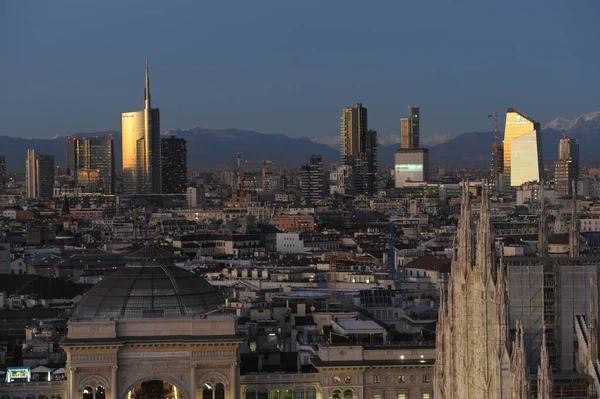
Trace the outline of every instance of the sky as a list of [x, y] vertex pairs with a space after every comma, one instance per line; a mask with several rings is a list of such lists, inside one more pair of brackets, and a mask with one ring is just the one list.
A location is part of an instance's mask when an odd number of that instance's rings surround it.
[[341, 109], [361, 101], [369, 113], [369, 126], [384, 136], [399, 134], [399, 120], [411, 105], [421, 106], [421, 135], [492, 130], [487, 115], [514, 107], [544, 124], [556, 117], [570, 117], [600, 109], [600, 55], [598, 51], [600, 3], [594, 0], [496, 1], [466, 0], [385, 1], [323, 0], [290, 1], [274, 0], [189, 1], [169, 0], [88, 1], [72, 0], [38, 1], [20, 0], [0, 3], [0, 136], [39, 137], [120, 129], [120, 113], [142, 109], [145, 57], [149, 58], [153, 106], [161, 108], [161, 130], [193, 127], [246, 129], [292, 136], [320, 137], [338, 135]]

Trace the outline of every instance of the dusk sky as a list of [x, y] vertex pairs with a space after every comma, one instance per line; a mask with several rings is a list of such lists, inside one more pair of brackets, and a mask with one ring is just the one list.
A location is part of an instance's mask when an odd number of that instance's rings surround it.
[[557, 116], [570, 117], [600, 109], [599, 1], [573, 1], [433, 1], [186, 1], [20, 1], [0, 2], [0, 135], [27, 137], [47, 137], [72, 133], [120, 129], [120, 112], [138, 110], [143, 106], [144, 58], [149, 57], [153, 106], [160, 107], [162, 130], [191, 127], [248, 129], [292, 136], [322, 137], [338, 135], [341, 109], [360, 101], [369, 109], [369, 127], [378, 130], [381, 136], [399, 133], [399, 118], [405, 116], [408, 105], [420, 105], [422, 135], [491, 130], [487, 115], [513, 106], [544, 124]]

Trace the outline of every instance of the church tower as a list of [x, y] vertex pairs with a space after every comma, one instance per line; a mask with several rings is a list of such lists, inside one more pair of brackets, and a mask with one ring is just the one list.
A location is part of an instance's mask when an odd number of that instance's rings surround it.
[[71, 231], [72, 225], [72, 218], [70, 213], [70, 209], [67, 197], [65, 195], [63, 202], [61, 212], [61, 219], [63, 226], [63, 230], [66, 231]]
[[448, 294], [442, 291], [436, 334], [436, 359], [434, 379], [434, 398], [439, 399], [529, 399], [529, 379], [524, 351], [523, 326], [517, 321], [515, 339], [511, 340], [509, 331], [506, 278], [501, 258], [498, 263], [495, 258], [493, 231], [490, 216], [489, 194], [486, 181], [483, 186], [479, 219], [476, 225], [472, 219], [471, 204], [466, 181], [463, 186], [460, 217], [457, 235], [457, 250], [452, 261], [452, 269], [448, 284]]

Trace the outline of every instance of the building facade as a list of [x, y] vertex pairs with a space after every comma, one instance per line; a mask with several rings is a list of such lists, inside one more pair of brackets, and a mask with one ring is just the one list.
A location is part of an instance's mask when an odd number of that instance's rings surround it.
[[527, 182], [540, 181], [543, 177], [543, 163], [541, 133], [540, 124], [524, 114], [514, 109], [508, 108], [506, 115], [505, 132], [503, 145], [504, 149], [503, 154], [504, 160], [505, 190], [509, 187], [517, 187]]
[[160, 147], [160, 109], [151, 107], [150, 87], [148, 67], [146, 63], [146, 75], [144, 109], [140, 111], [122, 113], [122, 156], [123, 188], [124, 194], [161, 194]]
[[417, 106], [412, 106], [408, 108], [409, 117], [405, 118], [401, 118], [401, 149], [415, 149], [420, 148], [420, 124], [419, 118], [420, 108]]
[[323, 199], [324, 195], [324, 175], [322, 157], [320, 154], [312, 154], [309, 164], [302, 165], [301, 170], [301, 191], [304, 198], [313, 203]]
[[577, 182], [579, 178], [579, 145], [578, 140], [569, 138], [562, 138], [559, 143], [559, 156], [558, 160], [555, 164], [555, 188], [557, 197], [564, 197], [572, 195], [572, 183], [573, 181]]
[[162, 193], [167, 194], [176, 194], [186, 192], [187, 182], [187, 143], [185, 139], [172, 136], [172, 137], [161, 139], [161, 166], [162, 180], [161, 178]]
[[37, 165], [36, 171], [37, 173], [37, 180], [36, 178], [38, 198], [45, 199], [52, 198], [54, 190], [55, 166], [55, 160], [54, 155], [48, 154], [39, 154], [36, 161]]
[[101, 136], [77, 138], [68, 138], [67, 143], [67, 175], [72, 176], [79, 184], [84, 186], [84, 192], [100, 192], [104, 194], [115, 194], [115, 174], [114, 141], [112, 135], [105, 136]]
[[429, 178], [429, 149], [400, 149], [395, 151], [395, 167], [394, 171], [395, 183], [396, 188], [403, 188], [407, 182], [427, 182]]

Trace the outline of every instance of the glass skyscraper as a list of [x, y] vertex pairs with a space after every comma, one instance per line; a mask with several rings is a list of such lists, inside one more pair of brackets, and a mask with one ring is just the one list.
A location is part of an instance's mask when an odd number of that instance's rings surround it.
[[420, 135], [419, 112], [420, 110], [418, 106], [412, 106], [408, 108], [409, 114], [409, 118], [401, 118], [401, 149], [415, 149], [419, 148], [420, 144]]
[[540, 181], [543, 177], [543, 166], [541, 133], [540, 124], [524, 114], [516, 110], [509, 108], [506, 114], [506, 118], [504, 140], [504, 174], [506, 182], [505, 189], [509, 187], [517, 187], [528, 182]]
[[555, 191], [556, 197], [564, 197], [572, 195], [572, 182], [578, 180], [579, 176], [579, 145], [578, 140], [569, 138], [562, 138], [559, 143], [559, 158], [555, 165], [554, 175], [555, 183]]
[[76, 164], [78, 183], [82, 183], [80, 176], [84, 176], [88, 181], [90, 176], [96, 176], [96, 174], [89, 172], [98, 172], [98, 184], [94, 183], [87, 187], [87, 192], [99, 191], [105, 194], [114, 194], [115, 178], [114, 143], [112, 135], [100, 136], [81, 138], [77, 139]]
[[122, 157], [123, 179], [123, 190], [125, 194], [161, 194], [160, 149], [160, 114], [158, 108], [151, 108], [150, 87], [148, 66], [146, 62], [146, 75], [144, 109], [140, 111], [122, 113]]

